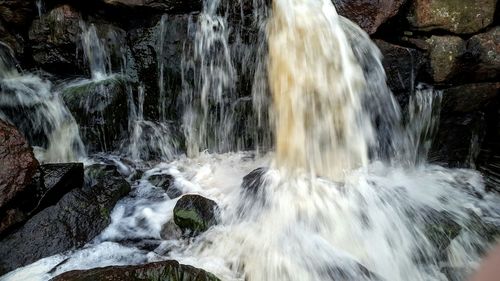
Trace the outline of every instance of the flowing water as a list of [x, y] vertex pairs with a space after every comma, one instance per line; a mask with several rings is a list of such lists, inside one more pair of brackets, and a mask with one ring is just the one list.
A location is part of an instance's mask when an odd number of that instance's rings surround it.
[[[138, 98], [129, 100], [131, 121], [128, 154], [134, 161], [123, 161], [110, 154], [109, 159], [119, 164], [127, 177], [135, 170], [146, 171], [140, 179], [132, 182], [132, 193], [118, 203], [113, 212], [111, 225], [84, 248], [44, 259], [6, 275], [0, 280], [46, 280], [65, 271], [113, 265], [136, 264], [171, 259], [206, 269], [224, 280], [398, 280], [413, 281], [436, 280], [463, 280], [476, 268], [480, 257], [490, 245], [485, 239], [486, 223], [498, 229], [500, 220], [500, 199], [494, 194], [486, 193], [482, 174], [472, 170], [445, 168], [427, 163], [426, 157], [439, 120], [441, 93], [421, 84], [412, 94], [407, 114], [402, 114], [386, 85], [380, 53], [367, 35], [351, 22], [339, 16], [330, 0], [273, 0], [271, 12], [255, 1], [254, 18], [263, 40], [257, 47], [251, 106], [255, 111], [246, 118], [255, 118], [261, 129], [273, 127], [261, 135], [274, 136], [274, 149], [265, 154], [260, 151], [218, 153], [237, 149], [234, 139], [234, 104], [241, 99], [235, 91], [237, 74], [228, 40], [230, 33], [228, 18], [218, 0], [207, 0], [197, 21], [193, 61], [184, 60], [185, 75], [193, 69], [195, 84], [188, 83], [185, 76], [181, 101], [185, 104], [183, 122], [188, 157], [180, 155], [174, 145], [168, 146], [170, 131], [165, 120], [156, 123], [144, 120], [144, 89], [139, 87]], [[187, 238], [165, 231], [164, 225], [172, 220], [172, 211], [177, 201], [150, 182], [154, 175], [172, 175], [176, 189], [183, 193], [198, 193], [215, 200], [221, 208], [219, 224], [196, 238]], [[442, 226], [460, 228], [458, 236], [447, 247], [443, 241]], [[154, 124], [159, 130], [146, 142], [142, 137], [145, 128]], [[150, 148], [162, 143], [164, 157], [149, 154]], [[149, 158], [170, 162], [144, 162]]]

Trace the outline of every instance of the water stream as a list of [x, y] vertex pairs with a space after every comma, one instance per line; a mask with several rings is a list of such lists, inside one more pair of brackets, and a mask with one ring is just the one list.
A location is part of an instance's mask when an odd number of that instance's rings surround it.
[[[264, 42], [257, 44], [251, 101], [252, 112], [245, 118], [253, 118], [260, 130], [255, 147], [261, 147], [273, 135], [275, 140], [262, 151], [238, 151], [234, 104], [242, 100], [235, 90], [238, 73], [229, 44], [229, 22], [219, 0], [204, 0], [204, 10], [192, 28], [196, 28], [191, 60], [186, 57], [183, 63], [184, 75], [193, 70], [195, 84], [184, 79], [182, 99], [184, 107], [183, 128], [186, 140], [186, 156], [180, 153], [178, 140], [172, 137], [168, 120], [148, 121], [144, 119], [144, 88], [140, 85], [137, 99], [130, 98], [129, 137], [126, 160], [114, 155], [104, 156], [119, 164], [129, 177], [134, 170], [145, 171], [141, 178], [132, 181], [132, 193], [118, 203], [112, 213], [112, 222], [100, 235], [81, 249], [46, 258], [3, 276], [0, 280], [47, 280], [63, 272], [112, 265], [126, 265], [173, 259], [208, 270], [223, 280], [259, 281], [266, 280], [399, 280], [404, 281], [463, 280], [477, 267], [480, 257], [490, 245], [483, 236], [482, 222], [487, 221], [497, 225], [500, 221], [500, 199], [495, 194], [485, 193], [484, 180], [478, 171], [463, 169], [449, 169], [427, 163], [427, 154], [439, 120], [441, 93], [421, 84], [411, 95], [408, 112], [403, 114], [386, 85], [380, 52], [361, 29], [338, 15], [330, 0], [273, 0], [271, 12], [255, 1], [254, 18]], [[165, 232], [164, 225], [172, 220], [172, 211], [177, 201], [150, 182], [153, 175], [169, 175], [174, 177], [174, 187], [182, 193], [196, 193], [215, 200], [221, 208], [220, 223], [196, 238], [185, 238]], [[38, 80], [33, 91], [18, 90], [21, 84], [25, 90], [36, 77], [12, 73], [1, 71], [2, 82], [12, 86], [19, 105], [34, 102], [41, 95], [50, 95], [50, 84]], [[443, 221], [460, 227], [460, 233], [448, 247], [442, 248], [428, 231]], [[94, 79], [109, 72], [104, 59], [90, 56], [95, 48], [89, 43], [87, 54]], [[82, 36], [82, 41], [97, 42], [92, 25]], [[446, 276], [443, 268], [463, 269]], [[102, 154], [97, 158], [89, 157], [88, 162], [102, 162]], [[72, 120], [65, 110], [58, 119]], [[2, 98], [0, 106], [5, 106], [11, 100]], [[161, 64], [158, 76], [163, 77]]]

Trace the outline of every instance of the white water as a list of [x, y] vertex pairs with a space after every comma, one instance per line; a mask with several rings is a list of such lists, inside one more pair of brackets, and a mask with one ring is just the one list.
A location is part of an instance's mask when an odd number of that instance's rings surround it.
[[69, 162], [84, 158], [85, 154], [84, 147], [79, 135], [79, 129], [73, 118], [59, 97], [58, 93], [53, 90], [50, 82], [31, 74], [23, 74], [18, 72], [7, 60], [12, 55], [6, 54], [0, 54], [0, 83], [2, 86], [2, 92], [0, 96], [0, 118], [8, 121], [14, 124], [24, 133], [27, 138], [31, 138], [40, 146], [35, 148], [35, 154], [39, 161], [44, 162]]
[[[370, 280], [360, 264], [382, 280], [410, 281], [449, 280], [441, 271], [446, 265], [470, 272], [475, 269], [481, 252], [490, 246], [477, 227], [478, 221], [500, 221], [500, 200], [496, 195], [485, 193], [483, 180], [480, 174], [472, 170], [448, 169], [426, 163], [425, 159], [437, 121], [440, 94], [430, 89], [418, 89], [411, 100], [406, 124], [399, 126], [401, 115], [385, 84], [378, 51], [363, 33], [350, 22], [338, 17], [330, 1], [275, 0], [269, 34], [271, 89], [273, 93], [272, 124], [276, 126], [277, 151], [264, 157], [246, 153], [210, 154], [200, 153], [209, 142], [206, 130], [216, 125], [227, 131], [229, 123], [219, 122], [211, 123], [207, 97], [216, 98], [227, 92], [217, 90], [227, 88], [226, 71], [206, 72], [201, 84], [218, 91], [201, 92], [201, 99], [186, 111], [185, 127], [194, 144], [190, 149], [196, 158], [180, 158], [172, 162], [159, 164], [146, 172], [142, 178], [134, 183], [132, 194], [117, 205], [112, 214], [112, 223], [103, 233], [83, 249], [47, 258], [5, 276], [0, 280], [47, 280], [64, 271], [113, 265], [136, 264], [173, 258], [213, 272], [223, 280]], [[161, 238], [162, 225], [172, 220], [172, 210], [176, 203], [161, 189], [150, 184], [148, 178], [155, 174], [174, 175], [176, 187], [184, 193], [198, 193], [215, 200], [221, 208], [221, 223], [195, 239], [184, 239], [174, 236]], [[447, 249], [441, 249], [431, 241], [426, 227], [436, 219], [439, 213], [462, 227], [460, 234]], [[257, 167], [272, 167], [260, 177], [262, 181], [254, 192], [242, 188], [242, 178]], [[218, 1], [207, 1], [202, 23], [214, 23], [223, 39], [225, 34], [213, 5], [218, 5]], [[221, 61], [213, 61], [212, 45], [200, 46], [199, 59], [206, 59], [215, 70]], [[140, 94], [135, 121], [143, 121], [142, 99]], [[130, 153], [140, 160], [142, 153], [137, 142]], [[383, 126], [377, 127], [372, 124], [373, 117], [380, 117]], [[254, 94], [254, 105], [265, 107], [267, 102], [255, 101], [259, 94]], [[196, 43], [205, 42], [207, 33], [200, 33]], [[153, 250], [146, 250], [140, 243], [153, 244]], [[141, 136], [140, 127], [135, 127], [134, 136]], [[225, 112], [216, 111], [219, 119]], [[202, 64], [200, 68], [202, 73], [207, 65]], [[456, 276], [462, 281], [467, 276]]]

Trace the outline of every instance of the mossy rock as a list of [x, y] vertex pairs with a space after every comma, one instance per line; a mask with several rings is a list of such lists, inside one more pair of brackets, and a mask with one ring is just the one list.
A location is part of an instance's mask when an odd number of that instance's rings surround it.
[[200, 195], [185, 195], [179, 199], [174, 209], [174, 221], [181, 229], [184, 233], [197, 234], [205, 231], [212, 226], [217, 224], [218, 220], [218, 207], [215, 202]]
[[90, 152], [99, 151], [112, 151], [117, 149], [126, 134], [128, 127], [128, 95], [129, 93], [128, 80], [121, 76], [115, 75], [103, 80], [95, 81], [85, 81], [74, 84], [67, 87], [62, 90], [61, 95], [65, 103], [79, 125], [82, 138], [87, 147]]

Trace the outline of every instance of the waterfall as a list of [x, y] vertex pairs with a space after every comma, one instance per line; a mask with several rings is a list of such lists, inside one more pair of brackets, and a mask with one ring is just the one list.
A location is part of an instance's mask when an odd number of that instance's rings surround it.
[[35, 153], [37, 158], [42, 162], [62, 162], [75, 161], [85, 156], [84, 146], [80, 138], [78, 126], [57, 93], [53, 91], [51, 83], [31, 74], [23, 74], [16, 70], [12, 54], [6, 53], [2, 50], [0, 54], [0, 82], [1, 86], [0, 105], [0, 118], [16, 125], [30, 141], [31, 145], [36, 145]]
[[111, 73], [111, 62], [110, 53], [102, 39], [97, 35], [97, 31], [95, 25], [88, 25], [83, 22], [80, 24], [82, 30], [81, 37], [81, 41], [83, 49], [85, 61], [88, 65], [90, 69], [91, 76], [93, 80], [101, 80], [110, 75]]

